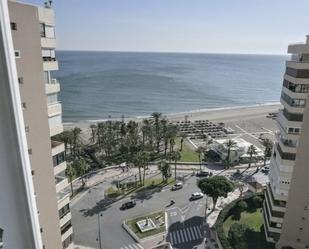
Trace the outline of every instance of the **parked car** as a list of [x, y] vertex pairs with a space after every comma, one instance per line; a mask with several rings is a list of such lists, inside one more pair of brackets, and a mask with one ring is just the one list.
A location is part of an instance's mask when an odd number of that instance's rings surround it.
[[196, 176], [199, 177], [205, 177], [209, 176], [209, 172], [205, 171], [201, 171], [197, 173]]
[[195, 192], [197, 193], [193, 193], [190, 198], [191, 201], [203, 198], [204, 194], [200, 192]]
[[179, 183], [174, 184], [171, 189], [173, 191], [178, 190], [183, 188], [183, 184], [181, 182], [177, 182]]
[[266, 166], [262, 168], [261, 171], [261, 172], [266, 173], [268, 173], [270, 169], [268, 168], [270, 167]]
[[137, 203], [133, 200], [134, 201], [129, 201], [122, 204], [121, 209], [124, 210], [131, 208], [133, 208], [136, 204]]

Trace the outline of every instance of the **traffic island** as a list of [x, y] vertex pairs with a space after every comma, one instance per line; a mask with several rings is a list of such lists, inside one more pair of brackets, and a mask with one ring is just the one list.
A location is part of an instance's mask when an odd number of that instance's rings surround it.
[[165, 233], [166, 231], [166, 216], [164, 211], [159, 211], [152, 213], [148, 214], [138, 217], [131, 219], [129, 219], [123, 222], [123, 226], [128, 233], [138, 242], [148, 239], [159, 234]]

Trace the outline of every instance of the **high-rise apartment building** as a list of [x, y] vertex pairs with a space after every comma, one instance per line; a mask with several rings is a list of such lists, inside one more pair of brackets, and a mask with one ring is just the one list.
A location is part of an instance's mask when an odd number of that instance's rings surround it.
[[277, 248], [309, 248], [309, 239], [308, 235], [309, 231], [309, 201], [309, 172], [307, 168], [309, 164], [307, 146], [309, 139], [309, 120], [309, 110], [307, 102], [309, 85], [309, 36], [305, 44], [300, 44], [290, 45], [287, 52], [291, 54], [291, 59], [286, 62], [286, 70], [283, 83], [281, 98], [283, 109], [279, 111], [277, 122], [279, 130], [276, 133], [276, 139], [270, 165], [270, 172], [269, 176], [270, 182], [265, 192], [265, 200], [263, 208], [265, 233], [268, 241], [277, 243]]
[[71, 215], [69, 206], [70, 202], [70, 195], [64, 190], [68, 185], [68, 181], [65, 174], [66, 166], [64, 148], [64, 144], [54, 140], [54, 136], [62, 132], [63, 130], [61, 105], [58, 100], [58, 93], [61, 89], [58, 81], [52, 77], [52, 71], [58, 70], [58, 64], [55, 54], [55, 50], [56, 46], [54, 12], [48, 3], [43, 7], [39, 7], [14, 1], [9, 1], [9, 11], [18, 78], [22, 106], [29, 154], [36, 198], [41, 235], [44, 249], [73, 248], [73, 234], [71, 222]]

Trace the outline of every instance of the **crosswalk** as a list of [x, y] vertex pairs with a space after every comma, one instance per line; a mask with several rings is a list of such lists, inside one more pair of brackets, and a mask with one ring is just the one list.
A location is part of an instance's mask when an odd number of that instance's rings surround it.
[[181, 244], [183, 243], [187, 243], [191, 241], [199, 240], [199, 239], [203, 238], [203, 234], [202, 227], [201, 225], [199, 226], [194, 226], [188, 227], [174, 231], [169, 232], [168, 237], [168, 241], [173, 245]]
[[118, 249], [145, 249], [139, 244], [129, 244], [131, 245], [127, 245], [123, 246], [120, 248]]

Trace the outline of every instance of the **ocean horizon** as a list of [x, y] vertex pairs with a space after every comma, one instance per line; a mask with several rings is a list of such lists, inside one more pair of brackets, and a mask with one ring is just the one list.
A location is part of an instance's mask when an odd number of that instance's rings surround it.
[[223, 54], [158, 52], [118, 52], [84, 51], [57, 51], [57, 56], [59, 63], [59, 70], [52, 75], [60, 81], [61, 87], [60, 99], [63, 107], [63, 121], [68, 122], [73, 122], [85, 120], [102, 120], [110, 118], [131, 117], [147, 117], [153, 112], [161, 112], [165, 114], [169, 114], [202, 111], [206, 110], [270, 104], [275, 104], [279, 102], [285, 65], [286, 55]]

